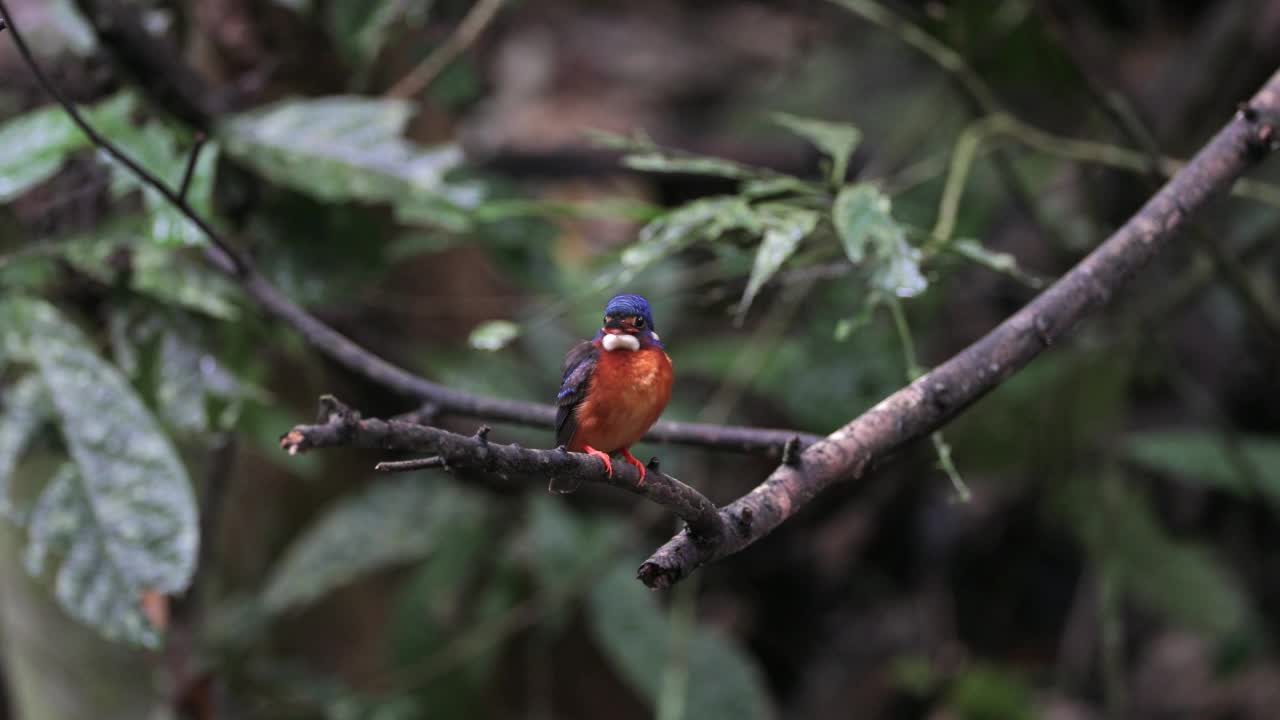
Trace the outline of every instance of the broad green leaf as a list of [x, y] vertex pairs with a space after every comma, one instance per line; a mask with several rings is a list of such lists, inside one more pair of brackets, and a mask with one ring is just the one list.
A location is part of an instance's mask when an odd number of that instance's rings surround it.
[[454, 230], [465, 226], [465, 209], [476, 205], [482, 197], [478, 186], [447, 184], [445, 175], [460, 166], [463, 158], [459, 147], [451, 144], [430, 148], [419, 147], [400, 137], [414, 107], [407, 101], [337, 96], [315, 99], [289, 100], [230, 118], [219, 130], [226, 152], [274, 182], [326, 201], [356, 201], [391, 204], [402, 221], [440, 224]]
[[21, 515], [15, 507], [10, 488], [12, 475], [22, 454], [34, 438], [41, 426], [52, 418], [53, 412], [45, 387], [34, 374], [21, 379], [0, 393], [0, 515], [21, 521]]
[[761, 231], [761, 224], [755, 212], [744, 199], [734, 196], [717, 196], [694, 201], [675, 209], [645, 225], [640, 232], [637, 241], [622, 252], [621, 261], [624, 272], [618, 282], [627, 282], [642, 270], [700, 240], [713, 240], [732, 230], [744, 230], [754, 234]]
[[760, 217], [765, 230], [744, 293], [737, 310], [739, 318], [744, 317], [756, 295], [791, 256], [804, 238], [814, 231], [820, 216], [816, 211], [801, 209], [781, 204], [770, 204], [760, 207]]
[[831, 162], [829, 177], [832, 185], [841, 185], [844, 181], [850, 160], [861, 140], [861, 131], [853, 125], [824, 121], [782, 113], [776, 113], [772, 116], [773, 121], [809, 141], [829, 158]]
[[919, 268], [922, 257], [920, 251], [909, 244], [904, 229], [892, 218], [890, 198], [870, 184], [862, 183], [848, 186], [841, 190], [833, 207], [833, 222], [850, 262], [857, 264], [867, 261], [872, 285], [878, 289], [902, 297], [913, 297], [923, 292], [928, 284]]
[[520, 336], [520, 327], [511, 321], [505, 320], [490, 320], [482, 323], [474, 328], [469, 335], [469, 344], [473, 349], [488, 351], [498, 351]]
[[74, 463], [66, 462], [49, 481], [30, 512], [25, 560], [27, 571], [38, 578], [44, 575], [52, 557], [60, 557], [54, 580], [54, 594], [59, 603], [70, 615], [98, 629], [105, 637], [150, 646], [159, 645], [159, 634], [142, 613], [142, 595], [149, 587], [139, 584], [139, 577], [132, 570], [128, 552], [121, 553], [119, 548], [136, 542], [125, 529], [108, 526], [96, 516], [97, 508], [91, 500], [94, 491]]
[[[622, 679], [652, 704], [656, 704], [660, 687], [661, 669], [668, 660], [670, 629], [668, 619], [656, 604], [654, 595], [634, 579], [634, 562], [620, 563], [602, 577], [589, 598], [589, 622], [593, 637]], [[714, 630], [696, 627], [688, 642], [688, 672], [686, 717], [702, 720], [747, 720], [772, 717], [772, 712], [761, 670], [750, 655], [738, 645]]]
[[[0, 202], [7, 202], [19, 196], [53, 176], [61, 167], [70, 154], [90, 146], [89, 138], [82, 134], [59, 105], [34, 110], [0, 124]], [[133, 106], [132, 97], [126, 93], [121, 93], [84, 111], [87, 118], [107, 134], [128, 125], [127, 117]]]
[[92, 232], [64, 239], [57, 244], [58, 254], [79, 271], [108, 284], [116, 283], [119, 270], [113, 261], [123, 252], [129, 259], [129, 286], [131, 290], [154, 299], [223, 320], [234, 320], [240, 311], [234, 300], [239, 290], [223, 277], [166, 247], [145, 241], [152, 227], [153, 216], [133, 215], [120, 218], [102, 224]]
[[1064, 491], [1064, 506], [1068, 523], [1100, 568], [1118, 583], [1124, 592], [1151, 609], [1188, 628], [1220, 636], [1244, 630], [1254, 619], [1247, 597], [1239, 583], [1207, 547], [1172, 537], [1161, 526], [1147, 499], [1120, 477], [1079, 479]]
[[839, 235], [847, 256], [855, 264], [863, 262], [876, 241], [892, 235], [897, 227], [891, 215], [891, 199], [872, 185], [861, 183], [844, 187], [838, 195], [833, 207], [833, 222]]
[[271, 574], [264, 597], [264, 604], [269, 612], [278, 613], [306, 604], [339, 587], [375, 570], [424, 558], [434, 551], [456, 523], [473, 524], [479, 522], [483, 512], [483, 503], [473, 495], [451, 486], [424, 482], [421, 478], [404, 477], [390, 481], [380, 482], [353, 496], [342, 499], [292, 543]]
[[[1127, 436], [1123, 446], [1125, 455], [1134, 462], [1155, 471], [1248, 497], [1255, 490], [1266, 494], [1273, 500], [1280, 501], [1280, 439], [1266, 436], [1243, 436], [1232, 439], [1239, 456], [1235, 457], [1226, 437], [1212, 432], [1193, 430], [1169, 430], [1134, 433]], [[1261, 486], [1255, 488], [1250, 484], [1255, 472]]]
[[[0, 304], [0, 327], [5, 327], [7, 347], [35, 369], [50, 396], [64, 441], [76, 466], [60, 474], [45, 491], [31, 515], [30, 536], [33, 543], [68, 552], [57, 579], [57, 598], [70, 613], [110, 636], [150, 645], [156, 637], [132, 617], [143, 591], [173, 593], [185, 590], [194, 569], [198, 537], [195, 503], [186, 470], [169, 441], [120, 372], [97, 355], [88, 339], [52, 306], [40, 300], [14, 298]], [[39, 545], [27, 555], [37, 569], [45, 552]]]

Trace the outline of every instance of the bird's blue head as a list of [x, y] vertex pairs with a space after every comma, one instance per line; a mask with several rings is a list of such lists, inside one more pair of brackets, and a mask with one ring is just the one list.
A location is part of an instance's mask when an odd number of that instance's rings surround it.
[[642, 296], [634, 294], [621, 294], [614, 297], [606, 304], [603, 325], [598, 337], [608, 334], [634, 336], [644, 345], [653, 345], [662, 346], [654, 327], [651, 308], [647, 300]]

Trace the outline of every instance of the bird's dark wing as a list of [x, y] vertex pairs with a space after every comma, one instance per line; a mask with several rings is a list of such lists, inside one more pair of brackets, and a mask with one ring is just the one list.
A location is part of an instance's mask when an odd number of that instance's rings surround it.
[[563, 368], [562, 384], [557, 398], [556, 445], [569, 445], [577, 428], [576, 415], [575, 411], [586, 395], [595, 369], [599, 351], [590, 341], [583, 341], [572, 348], [566, 356]]

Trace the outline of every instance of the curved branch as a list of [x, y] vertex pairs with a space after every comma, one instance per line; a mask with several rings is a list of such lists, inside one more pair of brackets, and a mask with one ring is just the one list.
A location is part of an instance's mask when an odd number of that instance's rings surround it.
[[714, 503], [693, 488], [662, 472], [651, 462], [643, 484], [638, 484], [638, 471], [628, 463], [617, 463], [612, 475], [606, 475], [603, 464], [593, 456], [561, 450], [540, 450], [495, 443], [487, 440], [488, 428], [483, 426], [474, 436], [466, 436], [431, 427], [394, 420], [365, 419], [332, 396], [321, 397], [318, 424], [296, 426], [280, 439], [281, 447], [292, 454], [316, 448], [344, 446], [429, 453], [439, 458], [439, 462], [446, 467], [477, 470], [505, 477], [519, 476], [544, 480], [557, 479], [604, 484], [629, 491], [669, 508], [687, 523], [689, 533], [696, 540], [720, 541], [729, 534]]
[[[244, 292], [268, 313], [298, 331], [312, 345], [337, 363], [395, 392], [435, 406], [439, 412], [546, 427], [554, 425], [555, 409], [552, 405], [507, 400], [460, 391], [437, 384], [397, 366], [363, 348], [305, 310], [268, 282], [233, 244], [187, 203], [179, 193], [94, 129], [40, 68], [22, 35], [14, 25], [5, 0], [0, 0], [0, 21], [8, 23], [14, 41], [24, 61], [46, 92], [58, 102], [92, 143], [125, 166], [140, 182], [156, 190], [174, 207], [194, 223], [211, 242], [203, 254], [208, 264], [240, 285]], [[669, 421], [659, 421], [645, 437], [650, 440], [778, 457], [786, 443], [797, 436], [805, 444], [818, 441], [819, 436], [792, 431]]]
[[649, 587], [668, 587], [699, 566], [738, 552], [769, 533], [833, 482], [859, 479], [873, 462], [940, 427], [1027, 364], [1052, 343], [1062, 338], [1086, 315], [1106, 303], [1150, 259], [1170, 245], [1177, 232], [1216, 195], [1227, 190], [1244, 171], [1280, 146], [1280, 74], [1278, 70], [1255, 96], [1182, 170], [1106, 241], [1042, 294], [967, 348], [800, 454], [796, 464], [779, 466], [762, 485], [720, 510], [725, 526], [741, 528], [745, 531], [724, 535], [721, 543], [710, 543], [681, 532], [660, 548], [639, 568], [638, 577]]

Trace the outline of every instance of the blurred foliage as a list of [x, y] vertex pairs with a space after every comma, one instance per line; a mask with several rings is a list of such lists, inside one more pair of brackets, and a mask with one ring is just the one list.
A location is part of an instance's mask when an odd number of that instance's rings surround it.
[[[0, 516], [16, 531], [25, 568], [66, 614], [115, 644], [155, 647], [167, 639], [141, 600], [171, 595], [178, 629], [167, 638], [251, 718], [598, 717], [604, 708], [691, 718], [808, 717], [806, 691], [830, 717], [906, 704], [899, 717], [1026, 718], [1043, 716], [1046, 694], [1075, 692], [1068, 681], [1045, 679], [1083, 634], [1107, 647], [1087, 655], [1082, 703], [1125, 683], [1154, 638], [1188, 630], [1218, 658], [1236, 654], [1272, 673], [1275, 593], [1267, 559], [1280, 492], [1272, 356], [1224, 291], [1201, 303], [1176, 256], [1142, 296], [1190, 286], [1185, 305], [1160, 305], [1170, 344], [1120, 309], [1016, 375], [936, 438], [856, 488], [839, 488], [759, 546], [698, 576], [704, 583], [667, 599], [635, 582], [636, 559], [671, 529], [655, 509], [607, 494], [546, 498], [539, 478], [479, 479], [458, 472], [366, 479], [373, 455], [333, 450], [295, 458], [278, 453], [278, 434], [308, 417], [315, 394], [335, 392], [372, 415], [411, 409], [316, 357], [295, 334], [261, 317], [235, 286], [200, 260], [207, 240], [185, 216], [90, 144], [61, 111], [4, 88], [0, 99]], [[598, 327], [600, 303], [617, 290], [646, 293], [680, 376], [668, 416], [829, 432], [993, 325], [1097, 243], [1141, 198], [1102, 168], [1145, 169], [1144, 156], [1106, 136], [1049, 24], [1029, 1], [929, 3], [918, 16], [862, 0], [843, 3], [882, 29], [864, 33], [838, 8], [756, 7], [745, 23], [728, 3], [638, 11], [624, 3], [566, 10], [510, 2], [483, 43], [448, 69], [419, 102], [378, 97], [379, 90], [440, 44], [469, 3], [393, 0], [354, 3], [275, 0], [250, 23], [295, 60], [264, 94], [222, 118], [207, 142], [167, 119], [129, 82], [81, 81], [84, 112], [98, 129], [174, 189], [192, 169], [185, 200], [251, 254], [265, 277], [354, 339], [446, 386], [513, 399], [549, 401], [565, 349]], [[663, 465], [722, 502], [748, 490], [768, 473], [768, 462], [662, 447]], [[1274, 229], [1274, 208], [1236, 203], [1213, 223], [1233, 253]], [[50, 3], [48, 52], [73, 64], [94, 46], [70, 2]], [[1022, 114], [977, 117], [949, 92], [965, 61]], [[795, 12], [819, 41], [770, 67]], [[938, 465], [956, 481], [964, 468], [977, 502], [939, 501]], [[166, 33], [206, 20], [157, 2], [145, 15]], [[976, 629], [963, 601], [972, 584], [997, 622]], [[544, 447], [548, 431], [501, 427], [494, 437]], [[687, 20], [672, 44], [634, 50], [674, 18]], [[1209, 385], [1210, 408], [1186, 408], [1185, 376]], [[577, 144], [558, 146], [565, 127], [613, 127]], [[1266, 203], [1274, 187], [1251, 185], [1248, 196]], [[192, 587], [197, 555], [212, 558]], [[566, 68], [538, 64], [559, 51]], [[990, 638], [1017, 635], [1012, 651]], [[208, 43], [227, 40], [196, 24]]]

